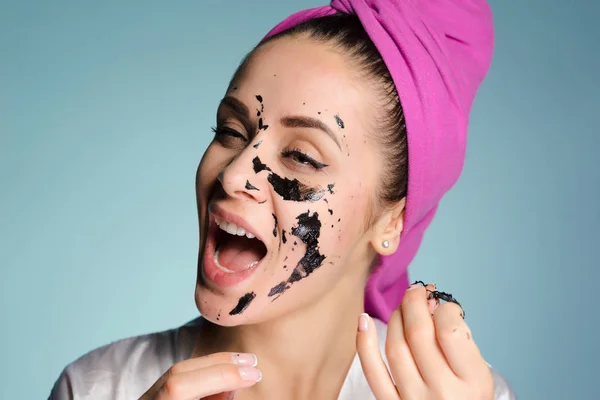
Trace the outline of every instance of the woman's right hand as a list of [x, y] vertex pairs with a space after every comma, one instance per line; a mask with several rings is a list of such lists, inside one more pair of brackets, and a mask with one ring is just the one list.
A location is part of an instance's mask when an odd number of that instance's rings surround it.
[[230, 392], [252, 386], [261, 380], [262, 376], [260, 370], [256, 368], [257, 360], [256, 356], [252, 354], [236, 353], [216, 353], [207, 356], [185, 360], [173, 365], [139, 400], [194, 400], [212, 396], [211, 399], [228, 398]]

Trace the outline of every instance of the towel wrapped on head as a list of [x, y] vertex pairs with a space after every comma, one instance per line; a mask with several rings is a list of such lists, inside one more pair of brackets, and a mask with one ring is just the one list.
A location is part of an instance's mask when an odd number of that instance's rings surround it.
[[460, 174], [464, 163], [469, 115], [475, 95], [491, 64], [494, 42], [492, 14], [486, 0], [333, 0], [330, 5], [300, 11], [285, 19], [268, 33], [269, 37], [313, 18], [340, 13], [356, 15], [367, 33], [379, 51], [396, 85], [406, 120], [409, 158], [408, 184], [405, 217], [399, 248], [393, 255], [381, 257], [379, 264], [370, 277], [365, 290], [365, 310], [373, 316], [387, 322], [393, 310], [399, 306], [408, 283], [407, 269], [417, 252], [425, 231], [435, 214], [442, 196], [453, 186]]

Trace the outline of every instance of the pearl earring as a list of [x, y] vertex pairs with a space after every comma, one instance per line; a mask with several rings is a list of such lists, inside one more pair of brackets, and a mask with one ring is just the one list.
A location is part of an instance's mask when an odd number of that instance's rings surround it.
[[382, 244], [384, 248], [388, 248], [389, 246], [389, 242], [386, 240], [382, 242]]

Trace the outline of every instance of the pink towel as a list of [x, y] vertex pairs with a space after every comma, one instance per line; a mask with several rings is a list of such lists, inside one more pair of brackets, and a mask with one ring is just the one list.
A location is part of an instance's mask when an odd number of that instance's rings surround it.
[[425, 230], [434, 216], [441, 198], [454, 184], [460, 175], [464, 162], [469, 114], [477, 90], [491, 64], [494, 42], [493, 24], [491, 10], [485, 0], [333, 0], [330, 5], [301, 11], [287, 18], [268, 33], [268, 37], [312, 18], [339, 13], [355, 14], [383, 57], [397, 88], [404, 111], [407, 127], [409, 159], [409, 175], [406, 213], [399, 249], [391, 256], [382, 257], [381, 262], [370, 278], [365, 291], [365, 309], [373, 316], [387, 322], [393, 310], [398, 307], [408, 284], [407, 268], [417, 252]]

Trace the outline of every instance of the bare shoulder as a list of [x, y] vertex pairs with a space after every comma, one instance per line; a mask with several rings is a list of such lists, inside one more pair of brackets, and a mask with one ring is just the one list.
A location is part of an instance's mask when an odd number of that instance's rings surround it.
[[64, 369], [55, 384], [49, 397], [50, 400], [93, 399], [103, 398], [120, 399], [126, 399], [137, 398], [147, 390], [163, 373], [175, 363], [189, 356], [193, 343], [194, 328], [190, 326], [183, 326], [178, 328], [119, 340], [90, 351], [69, 364]]
[[[494, 380], [495, 390], [495, 400], [515, 400], [517, 399], [508, 382], [498, 371], [488, 364]], [[385, 358], [385, 343], [387, 332], [387, 325], [383, 322], [379, 320], [375, 319], [374, 320], [377, 330], [378, 335], [379, 343], [383, 357]]]

